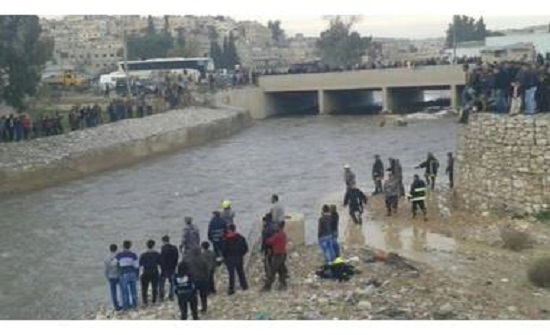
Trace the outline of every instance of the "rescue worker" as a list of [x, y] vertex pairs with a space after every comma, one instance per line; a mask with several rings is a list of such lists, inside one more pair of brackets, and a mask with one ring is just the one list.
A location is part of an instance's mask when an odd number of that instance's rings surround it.
[[392, 216], [392, 209], [395, 215], [397, 212], [399, 193], [399, 188], [398, 181], [392, 173], [389, 173], [387, 178], [384, 183], [385, 202], [387, 211], [387, 216]]
[[424, 181], [422, 181], [418, 175], [414, 175], [414, 180], [410, 188], [409, 198], [412, 203], [412, 208], [413, 220], [416, 216], [417, 211], [419, 208], [422, 212], [424, 217], [424, 221], [427, 221], [426, 195], [426, 185]]
[[384, 178], [384, 168], [382, 160], [381, 160], [379, 155], [375, 155], [375, 161], [373, 165], [372, 172], [372, 177], [374, 181], [375, 187], [375, 191], [374, 189], [373, 195], [376, 195], [382, 193], [382, 181]]
[[351, 188], [356, 182], [355, 174], [352, 172], [350, 166], [347, 164], [345, 164], [344, 167], [344, 179], [346, 186], [347, 189]]
[[235, 213], [231, 208], [232, 203], [228, 200], [224, 200], [222, 203], [222, 211], [220, 217], [225, 221], [227, 225], [235, 223], [234, 222]]
[[361, 217], [363, 212], [363, 208], [367, 203], [368, 199], [364, 193], [353, 184], [347, 191], [345, 195], [344, 202], [344, 207], [349, 205], [349, 212], [351, 217], [355, 224], [362, 224], [362, 220]]
[[454, 187], [454, 158], [452, 152], [448, 152], [447, 156], [448, 156], [447, 166], [446, 171], [447, 176], [448, 174], [449, 182], [449, 187], [452, 188]]
[[431, 152], [430, 151], [427, 155], [427, 160], [416, 167], [416, 169], [423, 168], [425, 168], [425, 175], [426, 183], [430, 186], [433, 191], [435, 187], [435, 182], [439, 166], [439, 162]]

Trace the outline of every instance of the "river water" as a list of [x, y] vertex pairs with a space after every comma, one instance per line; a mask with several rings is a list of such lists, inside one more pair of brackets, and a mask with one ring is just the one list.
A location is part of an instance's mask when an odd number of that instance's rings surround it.
[[109, 172], [43, 190], [0, 199], [0, 283], [0, 319], [72, 319], [109, 301], [107, 284], [103, 275], [103, 260], [109, 244], [128, 239], [134, 241], [134, 250], [140, 252], [145, 249], [145, 241], [151, 238], [159, 242], [162, 235], [169, 234], [176, 245], [180, 243], [184, 216], [192, 216], [199, 227], [203, 238], [212, 211], [225, 199], [230, 199], [237, 214], [236, 223], [241, 233], [246, 234], [269, 207], [270, 194], [278, 193], [288, 212], [299, 212], [305, 215], [308, 241], [314, 241], [318, 215], [323, 200], [327, 195], [343, 191], [343, 164], [350, 164], [360, 187], [371, 192], [370, 173], [374, 154], [380, 154], [386, 163], [389, 156], [401, 159], [407, 185], [415, 172], [414, 168], [430, 150], [440, 159], [441, 167], [445, 166], [445, 152], [454, 150], [458, 126], [454, 120], [420, 121], [404, 127], [379, 127], [379, 118], [367, 116], [296, 116], [265, 120], [234, 136], [173, 155], [155, 159], [127, 168]]

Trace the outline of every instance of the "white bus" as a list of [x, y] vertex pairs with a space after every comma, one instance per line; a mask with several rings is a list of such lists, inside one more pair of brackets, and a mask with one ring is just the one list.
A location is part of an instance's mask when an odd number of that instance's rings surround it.
[[[187, 77], [191, 76], [196, 82], [201, 76], [205, 76], [209, 72], [214, 71], [214, 63], [212, 59], [207, 57], [201, 58], [162, 58], [134, 61], [127, 61], [129, 76], [137, 77], [141, 79], [146, 79], [151, 77], [158, 73], [169, 73], [177, 75], [186, 75]], [[125, 61], [121, 61], [117, 63], [119, 68], [118, 72], [125, 73]]]

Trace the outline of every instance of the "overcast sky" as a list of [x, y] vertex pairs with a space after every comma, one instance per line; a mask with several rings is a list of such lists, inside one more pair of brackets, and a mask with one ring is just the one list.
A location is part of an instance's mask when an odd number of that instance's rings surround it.
[[99, 14], [184, 15], [188, 14], [201, 15], [221, 15], [230, 16], [240, 20], [256, 20], [265, 24], [269, 20], [282, 20], [282, 26], [289, 34], [302, 33], [308, 36], [317, 36], [329, 24], [322, 17], [328, 14], [343, 14], [362, 15], [363, 19], [357, 27], [359, 33], [381, 37], [425, 38], [442, 36], [453, 14], [464, 14], [476, 17], [483, 15], [488, 29], [520, 28], [531, 25], [548, 25], [550, 21], [550, 1], [546, 0], [497, 1], [475, 0], [331, 0], [196, 0], [113, 1], [109, 0], [79, 1], [48, 0], [50, 1], [19, 0], [3, 2], [0, 12], [7, 14], [37, 14], [42, 15]]

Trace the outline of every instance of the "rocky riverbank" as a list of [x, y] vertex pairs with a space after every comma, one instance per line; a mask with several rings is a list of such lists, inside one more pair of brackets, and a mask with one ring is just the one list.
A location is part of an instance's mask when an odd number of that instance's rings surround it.
[[0, 194], [12, 193], [41, 188], [109, 169], [124, 166], [157, 155], [200, 144], [236, 133], [252, 123], [248, 113], [240, 110], [197, 108], [193, 107], [182, 110], [176, 110], [139, 119], [128, 119], [94, 128], [77, 131], [62, 135], [15, 143], [7, 143], [0, 146]]
[[[229, 297], [225, 293], [227, 281], [225, 268], [220, 268], [217, 280], [218, 293], [209, 300], [209, 312], [200, 318], [208, 320], [288, 319], [321, 320], [439, 319], [471, 320], [488, 319], [550, 319], [550, 291], [533, 287], [526, 277], [527, 268], [537, 256], [548, 253], [548, 239], [550, 228], [537, 222], [513, 220], [509, 221], [488, 216], [479, 217], [458, 213], [444, 218], [438, 214], [436, 197], [430, 197], [429, 222], [411, 221], [407, 203], [403, 203], [398, 216], [386, 217], [382, 197], [371, 197], [369, 205], [373, 220], [380, 222], [388, 240], [385, 251], [394, 251], [396, 239], [405, 245], [407, 237], [398, 233], [412, 227], [415, 259], [401, 257], [401, 262], [373, 261], [373, 253], [380, 251], [364, 244], [372, 241], [372, 224], [362, 228], [351, 225], [343, 214], [341, 231], [343, 256], [360, 272], [347, 282], [339, 282], [318, 278], [315, 273], [322, 263], [322, 256], [318, 246], [290, 247], [288, 262], [290, 277], [288, 291], [259, 292], [263, 282], [263, 267], [258, 250], [253, 251], [247, 270], [251, 288]], [[151, 319], [174, 320], [179, 318], [177, 305], [174, 301], [125, 313], [116, 313], [105, 307], [85, 318], [90, 319], [117, 319], [128, 320]], [[517, 252], [502, 248], [502, 228], [511, 226], [529, 234], [533, 241], [532, 247]], [[452, 249], [440, 249], [429, 240], [435, 235], [447, 236], [454, 241]], [[365, 234], [361, 239], [355, 236]]]

